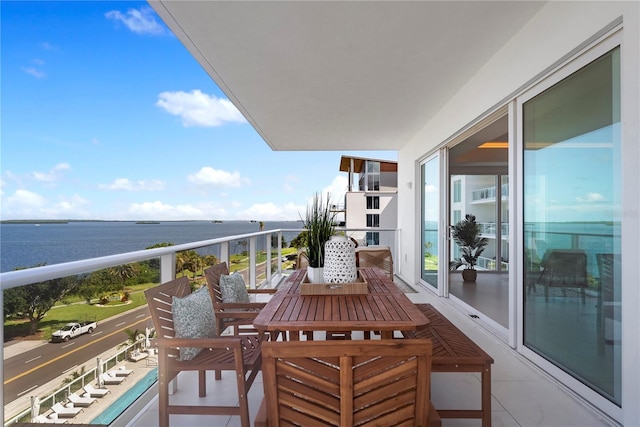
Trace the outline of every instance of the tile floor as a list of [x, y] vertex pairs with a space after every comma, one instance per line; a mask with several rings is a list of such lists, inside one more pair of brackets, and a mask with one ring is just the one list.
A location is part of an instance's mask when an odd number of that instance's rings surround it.
[[[492, 371], [492, 416], [493, 426], [591, 427], [613, 425], [582, 402], [570, 394], [500, 340], [471, 320], [445, 300], [438, 298], [420, 288], [417, 293], [406, 294], [413, 302], [428, 302], [432, 304], [492, 356], [495, 361]], [[432, 398], [435, 406], [444, 409], [448, 407], [469, 408], [480, 407], [480, 374], [464, 373], [433, 373]], [[235, 392], [235, 381], [232, 375], [224, 375], [221, 381], [215, 382], [211, 374], [207, 398], [198, 398], [195, 373], [184, 373], [179, 377], [178, 392], [170, 398], [182, 401], [197, 402], [215, 398], [219, 401], [234, 400]], [[171, 415], [172, 426], [240, 426], [239, 417], [217, 416]], [[127, 427], [149, 427], [158, 425], [157, 396]], [[263, 397], [262, 382], [259, 376], [249, 393], [250, 415], [253, 420]], [[481, 426], [480, 420], [462, 420], [444, 419], [443, 427]]]

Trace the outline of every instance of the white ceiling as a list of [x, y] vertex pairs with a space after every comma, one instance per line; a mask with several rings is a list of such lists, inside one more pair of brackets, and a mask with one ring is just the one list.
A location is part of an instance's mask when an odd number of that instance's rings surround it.
[[150, 4], [203, 67], [271, 147], [275, 150], [392, 150], [401, 148], [475, 73], [478, 69], [538, 11], [545, 2], [501, 1], [254, 1], [205, 1], [149, 0]]

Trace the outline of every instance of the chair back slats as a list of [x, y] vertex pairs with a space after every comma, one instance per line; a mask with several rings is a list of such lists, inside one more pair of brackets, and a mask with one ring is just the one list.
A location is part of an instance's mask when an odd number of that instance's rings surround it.
[[[161, 338], [174, 338], [175, 334], [172, 310], [172, 306], [173, 296], [182, 297], [192, 292], [188, 278], [183, 276], [183, 277], [170, 281], [146, 290], [145, 295], [157, 336]], [[179, 350], [175, 348], [169, 348], [167, 351], [167, 357], [176, 358], [179, 356]]]
[[146, 290], [145, 295], [153, 322], [156, 328], [156, 333], [159, 337], [166, 338], [174, 338], [175, 334], [173, 322], [172, 307], [173, 296], [183, 297], [191, 292], [191, 288], [187, 277], [182, 277]]
[[229, 270], [226, 262], [222, 262], [210, 267], [205, 270], [205, 277], [211, 293], [212, 298], [212, 302], [215, 304], [223, 302], [222, 297], [220, 286], [220, 276], [229, 274]]
[[387, 247], [370, 247], [360, 247], [356, 248], [357, 267], [376, 267], [386, 271], [392, 281], [394, 278], [394, 273], [393, 260], [391, 250]]
[[[222, 335], [224, 331], [228, 328], [232, 329], [232, 335], [254, 334], [258, 332], [253, 326], [253, 320], [267, 303], [260, 302], [224, 303], [220, 285], [221, 276], [230, 274], [226, 261], [207, 268], [204, 271], [213, 306], [216, 323], [217, 334]], [[263, 290], [255, 289], [246, 289], [250, 297], [259, 294], [272, 294], [276, 292], [276, 289], [267, 289]]]
[[268, 342], [263, 344], [263, 371], [267, 417], [271, 426], [295, 425], [316, 426], [426, 426], [429, 419], [431, 354], [431, 343], [427, 340], [409, 340], [401, 340], [320, 342], [316, 341], [288, 342]]

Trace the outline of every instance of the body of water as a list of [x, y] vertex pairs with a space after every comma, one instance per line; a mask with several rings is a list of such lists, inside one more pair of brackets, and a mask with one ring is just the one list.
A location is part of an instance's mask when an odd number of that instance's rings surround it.
[[[6, 223], [0, 224], [0, 250], [1, 272], [11, 271], [17, 268], [32, 267], [41, 264], [49, 265], [140, 250], [164, 242], [180, 244], [260, 231], [259, 223], [247, 221], [226, 221], [222, 222], [200, 221], [171, 221], [155, 223], [115, 222], [71, 222], [65, 223]], [[283, 229], [302, 229], [302, 223], [298, 221], [275, 222], [264, 221], [264, 230]], [[283, 235], [288, 244], [300, 232], [288, 232]], [[232, 253], [244, 251], [244, 247], [235, 243], [230, 249]], [[264, 239], [258, 239], [259, 249], [264, 249]]]

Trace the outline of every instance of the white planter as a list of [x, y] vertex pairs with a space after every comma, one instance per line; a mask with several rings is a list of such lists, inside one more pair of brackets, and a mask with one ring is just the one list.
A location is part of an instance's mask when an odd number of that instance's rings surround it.
[[324, 273], [323, 277], [325, 283], [348, 283], [353, 282], [357, 279], [357, 274], [355, 250], [355, 245], [351, 240], [344, 236], [333, 236], [330, 240], [325, 243]]
[[323, 283], [323, 272], [324, 268], [320, 267], [321, 268], [309, 267], [311, 266], [307, 267], [307, 277], [310, 283]]

